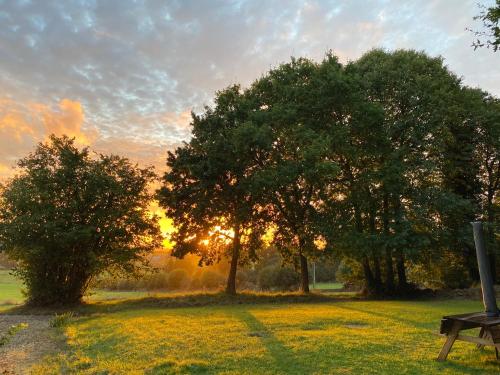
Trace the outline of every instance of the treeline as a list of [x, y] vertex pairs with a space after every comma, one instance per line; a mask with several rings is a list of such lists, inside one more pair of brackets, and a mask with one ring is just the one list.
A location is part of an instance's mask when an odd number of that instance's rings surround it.
[[442, 58], [432, 58], [420, 52], [402, 50], [393, 52], [374, 50], [343, 66], [331, 52], [319, 63], [304, 58], [294, 59], [271, 70], [245, 89], [235, 84], [216, 94], [214, 104], [198, 115], [193, 114], [191, 140], [168, 155], [168, 169], [157, 197], [176, 227], [173, 254], [179, 257], [189, 253], [199, 254], [203, 264], [212, 264], [227, 256], [231, 260], [226, 291], [235, 294], [238, 265], [254, 261], [263, 247], [271, 245], [277, 248], [284, 259], [299, 271], [302, 291], [309, 292], [308, 261], [325, 256], [341, 258], [348, 278], [362, 280], [368, 293], [391, 295], [412, 292], [415, 283], [457, 287], [466, 286], [479, 280], [469, 222], [478, 218], [486, 222], [488, 247], [494, 271], [500, 264], [498, 257], [498, 225], [500, 174], [500, 101], [484, 91], [467, 87], [443, 63]]
[[[129, 275], [116, 276], [105, 272], [99, 275], [92, 285], [94, 289], [129, 291], [195, 291], [219, 290], [224, 287], [229, 266], [228, 262], [221, 262], [211, 266], [199, 267], [197, 255], [189, 255], [180, 260], [165, 252], [157, 252], [148, 257], [149, 263], [153, 268], [136, 277]], [[271, 246], [259, 252], [259, 260], [239, 269], [237, 275], [238, 288], [247, 291], [292, 291], [298, 289], [299, 279], [298, 275], [290, 265], [284, 266], [280, 254]], [[335, 280], [335, 274], [339, 264], [334, 261], [324, 261], [315, 265], [316, 282], [329, 283]], [[313, 282], [311, 274], [311, 283]]]
[[[229, 258], [226, 293], [236, 294], [238, 279], [266, 289], [299, 284], [302, 292], [309, 292], [309, 262], [332, 259], [339, 279], [346, 284], [362, 284], [369, 294], [392, 295], [412, 293], [416, 287], [466, 287], [479, 280], [469, 221], [480, 219], [486, 223], [486, 241], [495, 280], [500, 278], [499, 236], [500, 186], [500, 100], [481, 90], [467, 87], [437, 59], [418, 52], [373, 50], [354, 62], [343, 65], [329, 52], [321, 63], [302, 58], [275, 67], [244, 90], [236, 84], [216, 93], [213, 106], [192, 117], [192, 138], [167, 156], [168, 169], [156, 194], [150, 190], [158, 178], [151, 168], [141, 168], [122, 157], [92, 153], [89, 148], [79, 149], [73, 139], [52, 136], [19, 162], [16, 175], [0, 187], [0, 253], [15, 262], [15, 273], [25, 282], [28, 303], [43, 305], [78, 303], [93, 283], [122, 274], [142, 275], [149, 255], [162, 246], [158, 218], [150, 213], [152, 199], [157, 199], [174, 222], [172, 254], [180, 258], [194, 253], [204, 266]], [[186, 272], [180, 271], [150, 281], [172, 286], [183, 285]], [[280, 268], [265, 259], [270, 250], [276, 250], [288, 267]], [[238, 269], [246, 264], [246, 271], [238, 275]]]

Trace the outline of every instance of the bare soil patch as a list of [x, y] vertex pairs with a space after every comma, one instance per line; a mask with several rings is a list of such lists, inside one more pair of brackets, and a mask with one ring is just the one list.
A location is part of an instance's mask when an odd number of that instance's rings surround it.
[[[0, 337], [8, 336], [7, 342], [0, 347], [0, 375], [25, 374], [29, 373], [29, 368], [47, 354], [57, 350], [57, 344], [55, 339], [54, 330], [49, 325], [52, 316], [48, 315], [0, 315]], [[20, 324], [28, 324], [25, 328], [19, 330], [12, 335], [8, 334], [10, 328]]]

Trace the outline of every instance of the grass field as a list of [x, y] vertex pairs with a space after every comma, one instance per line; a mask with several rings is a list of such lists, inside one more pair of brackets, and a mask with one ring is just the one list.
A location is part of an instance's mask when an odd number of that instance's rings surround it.
[[[11, 271], [0, 269], [0, 310], [13, 305], [23, 304], [24, 298], [22, 292], [23, 286], [19, 279], [11, 275]], [[117, 291], [95, 290], [90, 292], [90, 294], [85, 298], [90, 301], [94, 301], [118, 299], [131, 298], [136, 298], [163, 295], [160, 293], [152, 293], [140, 291]]]
[[343, 288], [343, 284], [334, 282], [317, 282], [315, 285], [311, 284], [310, 285], [310, 289], [321, 290], [338, 290]]
[[[441, 363], [434, 361], [444, 340], [436, 335], [442, 315], [481, 310], [481, 301], [378, 301], [335, 299], [315, 294], [309, 300], [297, 295], [245, 295], [235, 300], [221, 294], [189, 295], [165, 295], [142, 299], [142, 294], [114, 294], [93, 296], [88, 305], [75, 310], [75, 316], [63, 327], [54, 329], [59, 348], [42, 359], [31, 369], [34, 374], [77, 373], [82, 374], [396, 374], [498, 374], [500, 370], [492, 349], [477, 350], [474, 345], [459, 342], [454, 347], [447, 362]], [[1, 297], [17, 298], [10, 278], [2, 275]], [[9, 306], [16, 315], [20, 307]]]
[[7, 270], [0, 269], [0, 307], [2, 306], [15, 304], [22, 303], [23, 299], [22, 290], [22, 286], [19, 280], [9, 273], [11, 272]]
[[[23, 303], [24, 299], [22, 292], [22, 285], [18, 279], [11, 275], [9, 270], [0, 269], [0, 308], [11, 305], [19, 304]], [[152, 296], [164, 296], [172, 293], [161, 293], [142, 291], [118, 291], [94, 290], [85, 298], [90, 301], [131, 298], [138, 298]], [[340, 283], [316, 283], [314, 289], [312, 283], [310, 286], [311, 290], [322, 290], [326, 291], [340, 289], [344, 286]]]
[[215, 373], [232, 374], [416, 374], [498, 374], [500, 369], [490, 348], [480, 352], [472, 345], [457, 343], [447, 362], [439, 363], [434, 360], [444, 340], [433, 334], [438, 328], [442, 314], [479, 310], [481, 306], [478, 302], [450, 301], [438, 302], [350, 301], [304, 304], [275, 304], [178, 308], [139, 307], [124, 300], [107, 312], [105, 304], [93, 309], [91, 314], [73, 319], [63, 330], [68, 346], [64, 352], [47, 358], [33, 370], [36, 374], [74, 372], [84, 374], [116, 373], [121, 374], [187, 374]]

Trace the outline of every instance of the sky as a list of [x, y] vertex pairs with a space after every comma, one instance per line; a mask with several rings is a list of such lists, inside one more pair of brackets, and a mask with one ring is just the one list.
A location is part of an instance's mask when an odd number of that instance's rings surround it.
[[80, 0], [76, 1], [26, 0], [0, 0], [0, 181], [13, 175], [16, 160], [28, 154], [38, 142], [43, 141], [51, 134], [72, 136], [81, 144], [100, 152], [123, 155], [142, 165], [155, 165], [160, 171], [164, 169], [166, 153], [190, 138], [190, 111], [201, 112], [205, 105], [210, 105], [216, 91], [234, 83], [246, 86], [274, 66], [300, 55], [318, 60], [330, 49], [344, 62], [355, 60], [372, 48], [423, 50], [433, 56], [443, 56], [446, 65], [468, 85], [480, 87], [500, 97], [500, 54], [487, 49], [474, 50], [471, 46], [474, 37], [466, 28], [481, 29], [480, 23], [472, 18], [479, 13], [477, 1], [490, 6], [494, 0], [367, 0], [297, 1], [293, 0], [181, 1]]

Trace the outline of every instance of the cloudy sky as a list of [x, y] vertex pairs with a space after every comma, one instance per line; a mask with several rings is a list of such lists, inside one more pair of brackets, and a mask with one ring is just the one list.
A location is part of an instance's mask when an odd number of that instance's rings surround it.
[[188, 138], [190, 110], [198, 111], [206, 104], [210, 104], [215, 91], [236, 82], [246, 85], [270, 68], [294, 56], [306, 56], [318, 60], [331, 48], [343, 62], [356, 59], [369, 49], [380, 47], [388, 49], [411, 48], [443, 56], [447, 65], [469, 85], [479, 86], [500, 97], [500, 54], [484, 49], [475, 51], [470, 47], [473, 37], [465, 28], [481, 28], [472, 18], [478, 13], [477, 1], [490, 5], [494, 0], [359, 0], [305, 1], [283, 0], [188, 1], [64, 0], [0, 0], [0, 179], [10, 176], [15, 160], [24, 155], [50, 133], [74, 135], [81, 145], [91, 145], [95, 150], [125, 155], [141, 163], [162, 166], [166, 152]]

